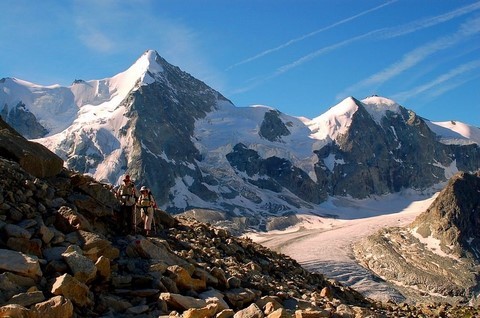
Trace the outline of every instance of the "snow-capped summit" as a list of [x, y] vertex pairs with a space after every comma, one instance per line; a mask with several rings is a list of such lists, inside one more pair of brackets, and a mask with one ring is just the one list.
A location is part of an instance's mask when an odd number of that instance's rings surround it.
[[163, 72], [164, 70], [160, 62], [160, 57], [156, 51], [152, 50], [146, 50], [137, 60], [134, 64], [125, 71], [113, 77], [117, 81], [123, 86], [127, 88], [129, 87], [131, 88], [136, 85], [140, 79], [141, 84], [146, 85], [150, 84], [154, 82], [158, 74]]
[[395, 113], [399, 113], [401, 106], [393, 100], [375, 95], [364, 99], [361, 102], [353, 97], [349, 97], [329, 109], [328, 111], [306, 123], [312, 131], [311, 137], [320, 140], [335, 140], [338, 136], [343, 134], [347, 131], [351, 124], [352, 119], [359, 107], [363, 107], [370, 115], [375, 122], [380, 125], [382, 119], [388, 111]]
[[338, 135], [345, 133], [349, 126], [350, 126], [353, 114], [357, 111], [358, 107], [356, 100], [352, 97], [348, 97], [336, 105], [332, 107], [325, 113], [313, 119], [309, 122], [306, 123], [312, 131], [311, 137], [318, 140], [335, 140]]
[[393, 112], [398, 114], [401, 106], [393, 100], [383, 97], [377, 95], [373, 95], [362, 100], [361, 101], [364, 105], [366, 109], [377, 123], [380, 124], [383, 117], [385, 117], [387, 111]]

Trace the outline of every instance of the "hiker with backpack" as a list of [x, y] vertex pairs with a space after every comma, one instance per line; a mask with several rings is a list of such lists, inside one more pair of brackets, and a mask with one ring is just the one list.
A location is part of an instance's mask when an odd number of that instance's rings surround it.
[[154, 208], [157, 207], [153, 196], [149, 189], [145, 186], [141, 186], [140, 195], [137, 201], [137, 205], [140, 209], [141, 213], [141, 218], [144, 223], [145, 236], [150, 236], [152, 233], [151, 228], [154, 215]]
[[120, 200], [121, 206], [120, 212], [119, 223], [121, 230], [122, 234], [128, 234], [128, 230], [133, 234], [135, 229], [133, 219], [135, 211], [135, 205], [137, 194], [134, 183], [131, 180], [129, 175], [125, 175], [122, 183], [117, 190], [116, 193], [117, 198]]

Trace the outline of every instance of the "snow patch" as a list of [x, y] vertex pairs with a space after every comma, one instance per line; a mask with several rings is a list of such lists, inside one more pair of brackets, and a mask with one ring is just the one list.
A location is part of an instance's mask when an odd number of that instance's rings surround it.
[[441, 142], [445, 144], [456, 144], [463, 145], [476, 143], [476, 144], [480, 145], [480, 128], [468, 125], [461, 122], [455, 121], [436, 122], [426, 121], [427, 125], [433, 132], [439, 136]]
[[345, 164], [345, 161], [342, 159], [336, 159], [336, 155], [334, 154], [329, 154], [329, 156], [323, 159], [325, 165], [329, 170], [333, 172], [335, 165], [341, 164]]
[[457, 260], [459, 260], [459, 258], [453, 255], [445, 253], [440, 247], [441, 243], [442, 242], [438, 239], [434, 238], [433, 236], [423, 237], [421, 234], [417, 233], [418, 227], [414, 227], [416, 228], [411, 229], [410, 233], [416, 238], [431, 251], [436, 254], [442, 257], [448, 257]]

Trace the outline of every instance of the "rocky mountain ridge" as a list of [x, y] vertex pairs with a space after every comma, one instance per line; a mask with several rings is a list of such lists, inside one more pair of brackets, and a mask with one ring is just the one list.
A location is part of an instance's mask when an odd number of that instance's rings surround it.
[[[12, 139], [36, 148], [2, 122], [0, 129], [1, 150], [0, 155], [0, 280], [0, 317], [163, 317], [203, 318], [292, 317], [426, 317], [470, 315], [479, 314], [480, 310], [471, 307], [429, 303], [419, 305], [374, 303], [352, 290], [319, 274], [310, 273], [289, 257], [271, 251], [247, 239], [232, 236], [225, 230], [185, 217], [175, 218], [160, 210], [156, 211], [157, 236], [147, 237], [140, 234], [121, 237], [115, 218], [119, 212], [118, 203], [109, 185], [101, 183], [88, 176], [64, 169], [42, 177], [43, 171], [24, 163], [22, 156], [31, 156], [28, 152], [10, 158]], [[52, 166], [48, 171], [56, 170], [56, 163], [46, 156], [39, 156], [40, 165]]]
[[88, 81], [77, 80], [69, 87], [52, 86], [46, 87], [7, 78], [0, 81], [0, 102], [6, 119], [16, 128], [25, 128], [16, 113], [22, 111], [44, 129], [21, 130], [25, 136], [45, 137], [36, 140], [63, 158], [67, 167], [76, 171], [89, 174], [102, 181], [117, 184], [126, 171], [140, 184], [150, 186], [162, 208], [174, 214], [195, 208], [199, 211], [218, 211], [231, 228], [253, 228], [264, 230], [276, 223], [280, 227], [287, 225], [277, 220], [302, 212], [307, 213], [332, 196], [348, 196], [359, 198], [396, 192], [407, 189], [423, 190], [446, 181], [455, 171], [474, 171], [480, 168], [479, 128], [457, 123], [468, 132], [458, 133], [450, 126], [430, 122], [392, 101], [377, 95], [361, 100], [349, 97], [319, 117], [309, 120], [289, 116], [269, 107], [236, 107], [221, 94], [163, 59], [154, 51], [147, 51], [129, 69], [111, 78]]
[[459, 173], [449, 180], [448, 184], [441, 192], [429, 208], [421, 214], [407, 228], [385, 228], [373, 235], [362, 240], [355, 245], [354, 250], [356, 258], [366, 267], [383, 279], [391, 282], [412, 299], [426, 299], [441, 300], [453, 302], [478, 302], [479, 287], [478, 274], [480, 267], [479, 238], [478, 230], [480, 209], [480, 171], [475, 174]]

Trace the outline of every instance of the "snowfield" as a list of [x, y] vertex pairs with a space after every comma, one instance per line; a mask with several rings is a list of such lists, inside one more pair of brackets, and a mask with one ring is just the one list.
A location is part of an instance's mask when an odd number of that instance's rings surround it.
[[403, 296], [390, 284], [386, 283], [358, 264], [353, 257], [352, 244], [384, 227], [406, 226], [414, 220], [416, 216], [425, 211], [433, 201], [438, 193], [422, 194], [409, 193], [407, 194], [395, 194], [363, 200], [356, 200], [345, 198], [334, 198], [321, 205], [321, 209], [317, 215], [298, 215], [302, 222], [284, 231], [273, 231], [265, 233], [251, 233], [247, 235], [256, 242], [291, 257], [299, 262], [302, 266], [311, 271], [322, 273], [328, 278], [333, 278], [345, 285], [353, 288], [367, 297], [381, 301], [393, 300], [397, 302], [405, 300]]

